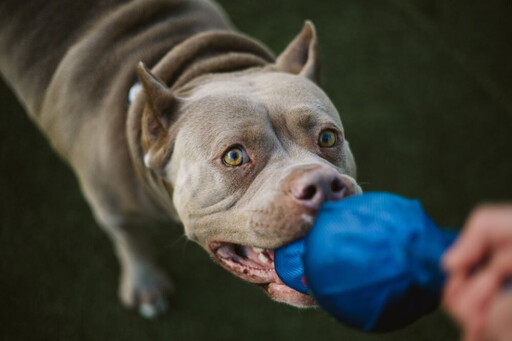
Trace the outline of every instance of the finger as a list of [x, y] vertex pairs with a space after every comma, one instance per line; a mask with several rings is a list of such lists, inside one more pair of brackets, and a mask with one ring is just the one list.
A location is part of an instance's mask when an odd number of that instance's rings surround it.
[[462, 339], [464, 341], [484, 341], [483, 334], [475, 332], [470, 328], [466, 329], [468, 330], [464, 329]]
[[466, 333], [466, 338], [479, 338], [487, 328], [488, 314], [490, 304], [494, 297], [502, 290], [503, 284], [512, 272], [512, 249], [503, 249], [496, 253], [490, 261], [488, 265], [478, 270], [478, 272], [469, 277], [464, 277], [464, 274], [457, 273], [450, 277], [445, 288], [444, 301], [447, 309], [452, 315], [462, 326]]
[[459, 316], [466, 328], [471, 330], [474, 335], [481, 335], [486, 326], [487, 316], [490, 303], [493, 297], [500, 289], [500, 280], [488, 267], [472, 277], [472, 278], [464, 289], [464, 296], [459, 299], [458, 311]]
[[450, 249], [445, 254], [442, 261], [443, 267], [449, 271], [459, 270], [467, 271], [484, 259], [488, 249], [497, 245], [505, 243], [510, 243], [512, 240], [512, 205], [508, 204], [503, 205], [487, 206], [483, 206], [475, 210], [471, 215], [466, 224], [462, 233]]
[[449, 276], [445, 284], [443, 292], [443, 302], [448, 311], [453, 315], [455, 312], [456, 307], [454, 307], [457, 301], [459, 296], [464, 290], [463, 288], [466, 283], [467, 285], [467, 278], [466, 274], [460, 273], [454, 273]]
[[488, 265], [485, 270], [491, 273], [499, 282], [501, 284], [511, 277], [512, 277], [512, 247], [508, 248], [503, 248], [494, 252], [490, 260]]
[[472, 279], [468, 279], [464, 274], [459, 274], [451, 276], [446, 286], [444, 296], [443, 298], [446, 309], [457, 322], [463, 327], [468, 324], [470, 324], [471, 319], [467, 312], [468, 299], [471, 299], [470, 289], [472, 283]]
[[480, 332], [484, 327], [485, 317], [487, 312], [487, 308], [493, 294], [498, 286], [495, 282], [494, 277], [485, 272], [481, 272], [474, 276], [459, 287], [458, 291], [454, 296], [453, 302], [451, 300], [450, 310], [457, 321], [466, 328], [469, 328], [476, 333]]
[[512, 290], [504, 290], [494, 297], [490, 304], [487, 325], [485, 333], [486, 337], [490, 340], [501, 341], [512, 340]]

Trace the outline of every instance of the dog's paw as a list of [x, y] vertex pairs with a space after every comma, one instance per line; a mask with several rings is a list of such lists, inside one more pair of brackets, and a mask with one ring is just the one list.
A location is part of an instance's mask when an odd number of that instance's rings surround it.
[[142, 316], [146, 318], [153, 318], [166, 312], [168, 307], [167, 300], [174, 290], [174, 286], [168, 277], [161, 271], [151, 266], [138, 266], [127, 271], [123, 271], [120, 284], [119, 293], [120, 299], [124, 306], [131, 309], [137, 309]]

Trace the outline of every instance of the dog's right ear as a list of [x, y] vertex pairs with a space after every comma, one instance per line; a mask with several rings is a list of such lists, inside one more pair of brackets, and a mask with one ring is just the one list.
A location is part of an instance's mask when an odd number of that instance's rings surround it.
[[310, 21], [306, 21], [302, 30], [299, 34], [278, 57], [276, 61], [276, 66], [278, 70], [300, 75], [310, 79], [319, 85], [320, 79], [320, 59], [316, 32], [313, 23]]
[[173, 121], [174, 112], [177, 104], [177, 100], [165, 83], [154, 75], [141, 61], [136, 69], [146, 97], [147, 104], [142, 117], [142, 135], [141, 140], [145, 155], [145, 165], [156, 170], [161, 166], [159, 161], [162, 159], [169, 139], [169, 130]]

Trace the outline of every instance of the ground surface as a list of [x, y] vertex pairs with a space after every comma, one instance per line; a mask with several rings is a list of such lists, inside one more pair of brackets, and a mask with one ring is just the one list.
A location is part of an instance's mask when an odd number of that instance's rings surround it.
[[[288, 0], [284, 1], [222, 0], [223, 5], [239, 29], [265, 42], [275, 51], [280, 51], [300, 29], [305, 18], [313, 20], [318, 30], [323, 56], [323, 76], [325, 89], [338, 107], [359, 167], [359, 178], [365, 190], [385, 190], [420, 199], [436, 221], [444, 226], [460, 226], [469, 210], [480, 201], [512, 199], [512, 70], [511, 65], [512, 5], [505, 1], [367, 0], [322, 1]], [[374, 336], [353, 331], [337, 323], [320, 310], [301, 311], [269, 301], [260, 290], [237, 279], [213, 263], [200, 248], [184, 239], [179, 225], [150, 227], [159, 258], [175, 279], [178, 291], [172, 300], [170, 312], [160, 320], [148, 321], [122, 309], [116, 298], [118, 266], [109, 242], [93, 220], [70, 170], [55, 156], [5, 85], [0, 85], [0, 340], [261, 340], [456, 340], [458, 331], [442, 312], [435, 313], [402, 331]]]

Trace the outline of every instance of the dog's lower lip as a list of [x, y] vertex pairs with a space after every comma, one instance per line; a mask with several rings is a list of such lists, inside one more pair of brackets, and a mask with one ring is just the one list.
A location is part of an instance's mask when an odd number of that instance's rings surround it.
[[210, 250], [216, 259], [221, 265], [234, 274], [242, 279], [260, 286], [274, 300], [287, 303], [299, 307], [307, 307], [315, 305], [313, 298], [311, 296], [303, 294], [289, 287], [280, 280], [275, 271], [273, 259], [275, 250], [244, 246], [239, 244], [220, 242], [212, 242], [209, 244]]

